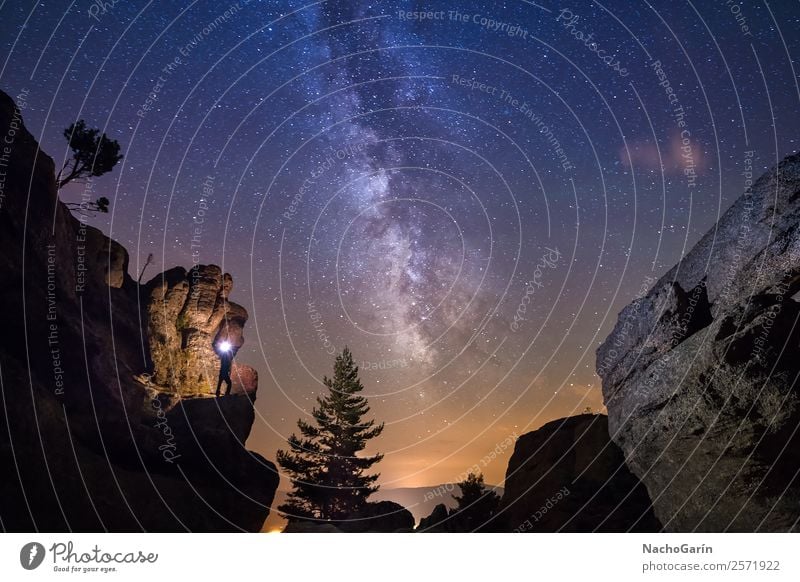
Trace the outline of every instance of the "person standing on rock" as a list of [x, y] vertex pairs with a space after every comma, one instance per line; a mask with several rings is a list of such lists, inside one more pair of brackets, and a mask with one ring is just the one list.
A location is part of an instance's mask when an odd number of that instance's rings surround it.
[[216, 398], [220, 397], [220, 389], [223, 382], [225, 382], [226, 386], [225, 396], [230, 395], [232, 384], [231, 376], [230, 376], [234, 352], [233, 347], [229, 341], [222, 341], [217, 346], [217, 350], [220, 360], [220, 368], [216, 392]]

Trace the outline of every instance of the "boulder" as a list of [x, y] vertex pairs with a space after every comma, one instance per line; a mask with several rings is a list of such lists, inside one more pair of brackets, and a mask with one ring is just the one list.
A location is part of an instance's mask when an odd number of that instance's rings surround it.
[[88, 262], [99, 267], [90, 273], [97, 278], [99, 282], [112, 288], [121, 288], [128, 276], [129, 258], [128, 252], [122, 245], [106, 236], [97, 228], [84, 224], [80, 228], [85, 229], [86, 254]]
[[496, 520], [498, 529], [515, 532], [640, 532], [659, 531], [661, 526], [654, 515], [646, 489], [627, 467], [621, 451], [609, 438], [607, 417], [603, 415], [584, 414], [553, 421], [532, 432], [522, 435], [517, 441], [507, 469], [504, 493]]
[[229, 438], [244, 446], [249, 435], [255, 416], [252, 400], [245, 394], [219, 398], [212, 397], [200, 398], [184, 398], [177, 401], [176, 405], [169, 410], [167, 417], [177, 433], [186, 435], [186, 437], [196, 439], [203, 449], [210, 450]]
[[658, 517], [668, 531], [796, 531], [800, 522], [800, 450], [796, 428], [800, 422], [797, 385], [800, 305], [792, 298], [800, 289], [800, 155], [792, 155], [758, 179], [679, 263], [663, 276], [646, 294], [623, 309], [613, 331], [597, 351], [597, 368], [609, 417], [610, 438], [622, 449], [629, 467], [646, 485]]

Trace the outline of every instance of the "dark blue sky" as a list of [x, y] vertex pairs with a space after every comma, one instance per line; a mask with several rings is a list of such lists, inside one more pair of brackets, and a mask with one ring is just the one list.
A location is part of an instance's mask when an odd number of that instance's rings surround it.
[[[61, 130], [80, 117], [121, 142], [126, 157], [114, 172], [94, 182], [94, 193], [111, 198], [112, 212], [94, 222], [129, 248], [134, 272], [152, 251], [159, 271], [178, 264], [219, 263], [235, 277], [234, 298], [251, 312], [243, 358], [260, 370], [259, 418], [250, 446], [271, 457], [310, 406], [332, 364], [331, 353], [348, 343], [359, 361], [376, 416], [388, 422], [381, 440], [383, 482], [389, 486], [451, 481], [510, 434], [520, 434], [555, 418], [602, 406], [593, 351], [611, 329], [619, 309], [675, 263], [744, 189], [746, 163], [758, 174], [799, 147], [797, 3], [574, 2], [238, 2], [150, 3], [122, 0], [107, 4], [6, 2], [0, 5], [0, 88], [13, 95], [27, 88], [26, 124], [59, 164], [66, 152]], [[501, 481], [505, 460], [485, 468], [488, 482]], [[62, 196], [79, 200], [82, 185], [71, 185]]]

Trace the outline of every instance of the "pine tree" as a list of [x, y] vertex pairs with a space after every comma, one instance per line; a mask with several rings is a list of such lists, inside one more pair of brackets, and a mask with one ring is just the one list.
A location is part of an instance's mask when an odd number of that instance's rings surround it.
[[[110, 171], [124, 157], [120, 152], [120, 146], [118, 142], [109, 138], [98, 129], [89, 128], [84, 120], [80, 120], [64, 130], [63, 134], [67, 141], [72, 152], [71, 157], [67, 158], [56, 179], [57, 185], [59, 189], [73, 180], [83, 180], [88, 178], [100, 176]], [[107, 212], [108, 199], [100, 198], [94, 202], [94, 211]]]
[[314, 423], [298, 420], [301, 437], [292, 434], [288, 440], [290, 451], [279, 450], [277, 456], [278, 463], [290, 476], [293, 488], [286, 502], [277, 508], [291, 520], [307, 518], [331, 521], [343, 520], [356, 515], [366, 506], [367, 498], [380, 488], [375, 483], [380, 474], [365, 474], [372, 466], [383, 458], [382, 454], [360, 457], [356, 455], [365, 448], [367, 441], [381, 434], [385, 425], [375, 425], [374, 419], [362, 423], [362, 419], [370, 410], [366, 398], [356, 394], [363, 390], [351, 352], [346, 347], [335, 361], [333, 379], [323, 378], [329, 393], [317, 399], [317, 405], [312, 412]]

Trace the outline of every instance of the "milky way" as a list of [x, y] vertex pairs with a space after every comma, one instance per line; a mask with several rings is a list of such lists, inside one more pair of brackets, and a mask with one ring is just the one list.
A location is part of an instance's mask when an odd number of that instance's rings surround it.
[[[797, 148], [799, 90], [790, 58], [798, 56], [798, 5], [786, 3], [726, 3], [620, 2], [568, 4], [520, 2], [199, 2], [186, 6], [76, 2], [67, 12], [55, 5], [4, 4], [0, 10], [4, 61], [0, 84], [10, 95], [29, 89], [26, 123], [59, 165], [65, 156], [62, 129], [80, 117], [121, 141], [126, 158], [113, 173], [94, 182], [94, 190], [111, 198], [111, 213], [94, 221], [131, 251], [131, 272], [137, 274], [152, 251], [158, 270], [195, 263], [218, 263], [235, 278], [233, 297], [251, 313], [241, 358], [260, 372], [256, 425], [248, 445], [271, 459], [301, 417], [308, 414], [338, 351], [348, 344], [359, 362], [374, 416], [388, 425], [373, 449], [387, 453], [380, 470], [385, 487], [453, 481], [502, 440], [563, 416], [602, 407], [594, 354], [624, 306], [678, 260], [745, 188], [747, 166], [757, 175]], [[484, 469], [488, 482], [501, 483], [508, 453]], [[70, 185], [63, 198], [79, 200], [82, 186]]]

